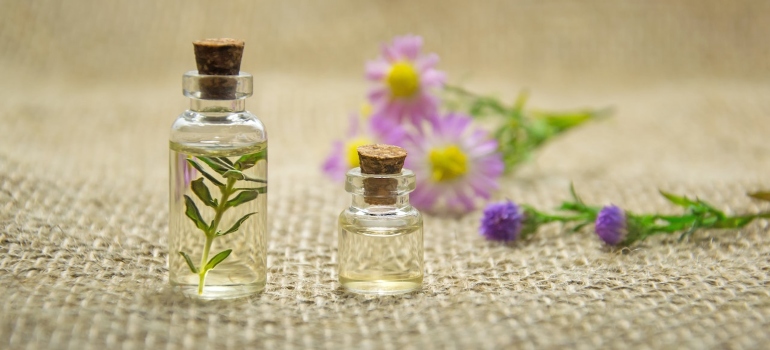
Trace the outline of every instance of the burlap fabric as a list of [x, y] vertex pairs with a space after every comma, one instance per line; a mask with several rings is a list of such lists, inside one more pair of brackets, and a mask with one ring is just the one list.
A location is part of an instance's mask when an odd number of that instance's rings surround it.
[[[703, 232], [680, 244], [673, 238], [656, 238], [620, 252], [607, 250], [589, 233], [566, 235], [559, 226], [547, 226], [535, 238], [508, 246], [487, 243], [477, 235], [479, 211], [460, 218], [426, 218], [426, 280], [422, 291], [402, 296], [364, 297], [343, 293], [336, 280], [336, 216], [349, 201], [341, 186], [322, 178], [318, 167], [333, 138], [343, 136], [348, 112], [356, 110], [365, 96], [362, 62], [376, 55], [378, 45], [397, 33], [423, 34], [429, 51], [440, 53], [450, 81], [509, 100], [524, 86], [532, 91], [532, 105], [547, 108], [614, 106], [614, 117], [579, 129], [546, 146], [535, 160], [504, 180], [496, 199], [508, 198], [546, 208], [565, 198], [571, 180], [589, 202], [619, 204], [631, 210], [676, 212], [657, 195], [657, 189], [702, 196], [732, 214], [770, 209], [745, 197], [744, 192], [769, 188], [770, 74], [770, 3], [763, 1], [661, 1], [438, 2], [375, 1], [271, 2], [1, 1], [0, 17], [0, 348], [146, 349], [173, 348], [375, 348], [398, 349], [449, 348], [765, 348], [770, 346], [770, 248], [767, 221], [758, 221], [741, 230]], [[263, 295], [230, 301], [204, 302], [182, 298], [167, 287], [167, 130], [174, 117], [187, 106], [181, 91], [181, 73], [194, 67], [191, 40], [221, 36], [239, 37], [247, 42], [242, 69], [255, 75], [255, 94], [247, 106], [264, 120], [270, 130], [269, 283]]]

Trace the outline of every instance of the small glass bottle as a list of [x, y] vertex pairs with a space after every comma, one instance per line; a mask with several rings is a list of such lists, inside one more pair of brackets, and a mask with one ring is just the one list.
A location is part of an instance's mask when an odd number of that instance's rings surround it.
[[401, 169], [406, 155], [404, 150], [395, 146], [381, 145], [369, 145], [358, 148], [361, 167], [349, 170], [344, 188], [352, 195], [352, 204], [339, 215], [338, 257], [339, 263], [338, 273], [340, 284], [346, 289], [355, 293], [384, 295], [407, 293], [421, 288], [423, 279], [423, 222], [421, 214], [409, 204], [409, 195], [415, 188], [415, 174], [407, 169]]
[[188, 71], [183, 78], [183, 94], [190, 98], [190, 109], [182, 113], [172, 125], [170, 136], [169, 249], [168, 261], [170, 283], [186, 295], [204, 299], [228, 299], [252, 294], [263, 290], [266, 282], [267, 210], [267, 135], [264, 125], [256, 116], [245, 110], [245, 99], [252, 95], [252, 75], [239, 71], [244, 42], [231, 39], [210, 39], [194, 42], [199, 71]]

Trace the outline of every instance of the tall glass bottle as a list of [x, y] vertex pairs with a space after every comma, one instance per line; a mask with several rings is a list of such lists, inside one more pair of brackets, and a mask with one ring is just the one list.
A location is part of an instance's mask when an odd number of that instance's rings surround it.
[[[361, 168], [354, 168], [347, 173], [345, 188], [352, 196], [352, 204], [339, 215], [338, 257], [339, 261], [338, 271], [340, 284], [346, 289], [356, 293], [369, 294], [400, 294], [420, 289], [423, 281], [423, 221], [420, 212], [411, 206], [409, 200], [409, 193], [415, 189], [415, 174], [407, 169], [400, 170], [400, 165], [397, 174], [367, 174], [362, 172]], [[362, 168], [368, 160], [361, 156]]]
[[182, 113], [173, 123], [170, 134], [169, 249], [169, 282], [187, 295], [205, 299], [220, 299], [240, 297], [262, 291], [266, 283], [267, 209], [267, 136], [264, 125], [256, 116], [245, 110], [245, 99], [252, 95], [252, 75], [240, 71], [237, 75], [201, 75], [200, 70], [187, 72], [183, 78], [183, 92], [190, 100], [190, 109]]

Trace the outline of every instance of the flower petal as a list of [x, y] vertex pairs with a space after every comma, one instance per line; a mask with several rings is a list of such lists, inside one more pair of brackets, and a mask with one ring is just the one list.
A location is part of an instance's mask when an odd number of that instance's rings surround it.
[[366, 63], [365, 70], [367, 79], [379, 81], [385, 79], [391, 67], [385, 60], [379, 59], [380, 60], [370, 61]]
[[436, 53], [431, 53], [424, 56], [420, 57], [415, 61], [415, 65], [420, 72], [425, 72], [432, 69], [439, 61], [439, 57]]
[[403, 58], [407, 58], [411, 61], [417, 60], [419, 54], [423, 44], [423, 40], [420, 36], [410, 35], [405, 35], [407, 36], [398, 37], [393, 40], [393, 44], [392, 46], [396, 52], [398, 52]]

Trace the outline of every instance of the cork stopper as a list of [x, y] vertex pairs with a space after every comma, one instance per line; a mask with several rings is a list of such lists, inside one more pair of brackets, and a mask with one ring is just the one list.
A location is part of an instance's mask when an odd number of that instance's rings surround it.
[[240, 66], [244, 48], [244, 41], [227, 38], [220, 38], [216, 39], [206, 39], [193, 42], [197, 66], [199, 74], [206, 75], [238, 75], [240, 70]]
[[357, 149], [359, 157], [361, 172], [364, 174], [397, 174], [401, 172], [407, 153], [404, 149], [396, 146], [381, 144], [373, 144], [359, 147]]
[[[241, 40], [226, 38], [220, 38], [216, 39], [206, 39], [193, 42], [197, 67], [199, 75], [208, 75], [225, 76], [230, 75], [235, 76], [239, 75], [241, 61], [245, 43]], [[236, 79], [231, 79], [224, 77], [204, 77], [201, 81], [201, 99], [220, 100], [234, 99], [237, 83]]]
[[[407, 153], [404, 149], [396, 146], [380, 144], [375, 144], [358, 147], [357, 149], [359, 157], [361, 174], [387, 175], [398, 174], [401, 172]], [[397, 199], [393, 194], [397, 190], [398, 184], [398, 180], [391, 178], [368, 178], [363, 181], [364, 189], [364, 200], [371, 205], [390, 205], [395, 204]]]

